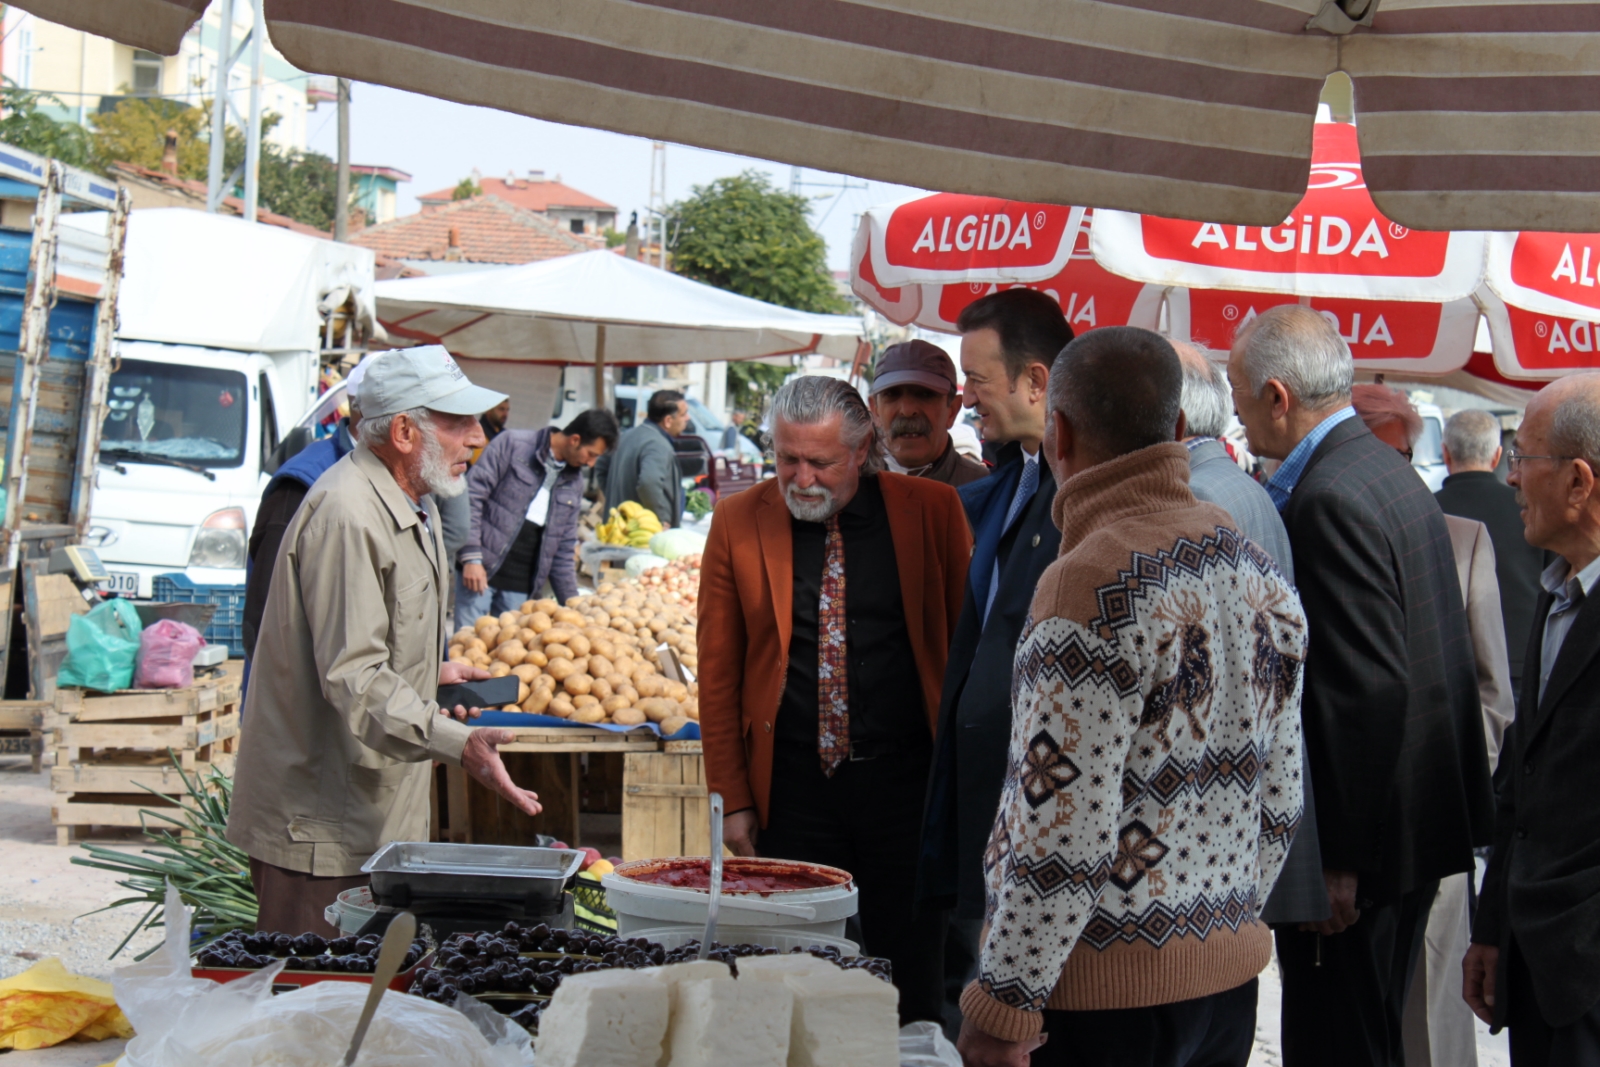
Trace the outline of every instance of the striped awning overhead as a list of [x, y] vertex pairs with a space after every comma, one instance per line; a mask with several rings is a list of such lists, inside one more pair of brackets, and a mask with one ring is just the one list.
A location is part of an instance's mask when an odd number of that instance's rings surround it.
[[[298, 67], [540, 117], [922, 187], [1251, 225], [1280, 223], [1305, 191], [1316, 105], [1326, 77], [1339, 69], [1352, 76], [1368, 183], [1382, 212], [1414, 229], [1600, 230], [1600, 1], [1556, 0], [583, 0], [265, 0], [274, 45]], [[24, 0], [20, 5], [45, 17], [171, 54], [203, 0]]]

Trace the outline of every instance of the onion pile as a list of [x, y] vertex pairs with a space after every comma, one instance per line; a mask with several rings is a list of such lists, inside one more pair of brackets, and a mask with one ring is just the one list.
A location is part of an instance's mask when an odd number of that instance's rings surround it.
[[526, 600], [518, 611], [481, 617], [452, 636], [448, 654], [449, 661], [487, 668], [493, 678], [514, 674], [520, 682], [518, 703], [501, 709], [551, 715], [586, 724], [611, 723], [630, 726], [655, 722], [665, 736], [698, 719], [698, 685], [670, 681], [660, 673], [657, 646], [667, 644], [692, 671], [697, 667], [694, 618], [666, 595], [628, 583], [604, 583], [595, 595], [572, 598], [564, 608], [554, 600]]
[[692, 611], [697, 604], [700, 579], [701, 554], [695, 553], [682, 556], [663, 565], [647, 569], [631, 580], [646, 590], [659, 593], [664, 600]]

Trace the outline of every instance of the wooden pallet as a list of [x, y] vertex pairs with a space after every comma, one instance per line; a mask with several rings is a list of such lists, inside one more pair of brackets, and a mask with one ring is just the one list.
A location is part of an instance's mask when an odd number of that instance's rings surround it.
[[27, 755], [31, 757], [31, 765], [33, 773], [39, 773], [45, 744], [46, 719], [53, 709], [51, 703], [27, 701], [0, 701], [0, 755]]
[[570, 752], [624, 752], [637, 753], [658, 752], [662, 746], [659, 736], [644, 727], [627, 733], [577, 727], [527, 727], [512, 728], [516, 739], [510, 744], [498, 746], [500, 752], [524, 752], [547, 753]]
[[626, 860], [687, 855], [707, 856], [710, 847], [709, 803], [700, 742], [666, 742], [664, 752], [629, 754], [625, 757], [622, 820], [622, 856]]
[[58, 692], [52, 726], [55, 761], [50, 784], [59, 798], [52, 810], [58, 844], [70, 843], [75, 828], [93, 825], [129, 827], [143, 826], [140, 810], [160, 807], [161, 800], [146, 790], [171, 798], [174, 804], [187, 803], [183, 774], [205, 780], [213, 769], [232, 775], [240, 736], [238, 677], [224, 674], [182, 689], [123, 691], [101, 695], [74, 689]]

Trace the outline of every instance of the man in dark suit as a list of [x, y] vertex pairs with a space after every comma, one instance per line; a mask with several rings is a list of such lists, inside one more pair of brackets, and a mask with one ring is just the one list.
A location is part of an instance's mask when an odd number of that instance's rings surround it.
[[978, 413], [985, 442], [1000, 445], [996, 471], [960, 490], [975, 542], [961, 613], [953, 636], [942, 693], [933, 773], [930, 779], [918, 877], [918, 895], [924, 906], [954, 910], [946, 951], [947, 1029], [959, 1028], [958, 997], [975, 972], [985, 902], [982, 855], [990, 835], [1006, 773], [1011, 724], [1010, 698], [1013, 656], [1039, 576], [1056, 557], [1061, 539], [1051, 514], [1057, 485], [1041, 454], [1050, 366], [1074, 335], [1059, 305], [1047, 295], [1024, 288], [993, 292], [968, 306], [959, 317], [965, 405]]
[[1487, 525], [1494, 552], [1513, 691], [1520, 685], [1526, 639], [1532, 628], [1535, 604], [1541, 592], [1540, 573], [1549, 561], [1543, 551], [1526, 540], [1515, 490], [1498, 479], [1494, 472], [1501, 458], [1501, 429], [1498, 418], [1487, 412], [1470, 408], [1455, 414], [1445, 423], [1442, 454], [1449, 474], [1435, 496], [1445, 513], [1476, 520]]
[[1542, 574], [1516, 718], [1507, 734], [1497, 777], [1499, 800], [1492, 857], [1485, 880], [1470, 948], [1463, 965], [1465, 999], [1479, 1017], [1495, 1026], [1509, 1025], [1513, 1067], [1564, 1067], [1600, 1063], [1600, 813], [1591, 784], [1600, 755], [1600, 530], [1600, 374], [1587, 373], [1552, 382], [1527, 407], [1511, 459], [1510, 484], [1519, 496], [1527, 541], [1558, 556]]
[[1472, 849], [1489, 841], [1491, 795], [1474, 660], [1448, 530], [1438, 504], [1401, 454], [1372, 435], [1349, 405], [1354, 363], [1337, 329], [1309, 308], [1287, 305], [1271, 309], [1240, 330], [1231, 351], [1228, 372], [1238, 413], [1255, 453], [1283, 461], [1266, 488], [1282, 514], [1296, 561], [1297, 583], [1310, 627], [1302, 709], [1331, 917], [1310, 927], [1275, 932], [1284, 981], [1283, 1044], [1285, 1066], [1403, 1065], [1402, 1012], [1439, 878], [1472, 869]]

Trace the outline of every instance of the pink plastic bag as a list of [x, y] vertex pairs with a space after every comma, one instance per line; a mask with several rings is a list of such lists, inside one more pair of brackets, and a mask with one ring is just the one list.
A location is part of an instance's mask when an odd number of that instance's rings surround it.
[[205, 642], [201, 635], [193, 626], [164, 618], [145, 628], [140, 636], [140, 648], [135, 681], [135, 688], [177, 688], [193, 685], [193, 661]]

